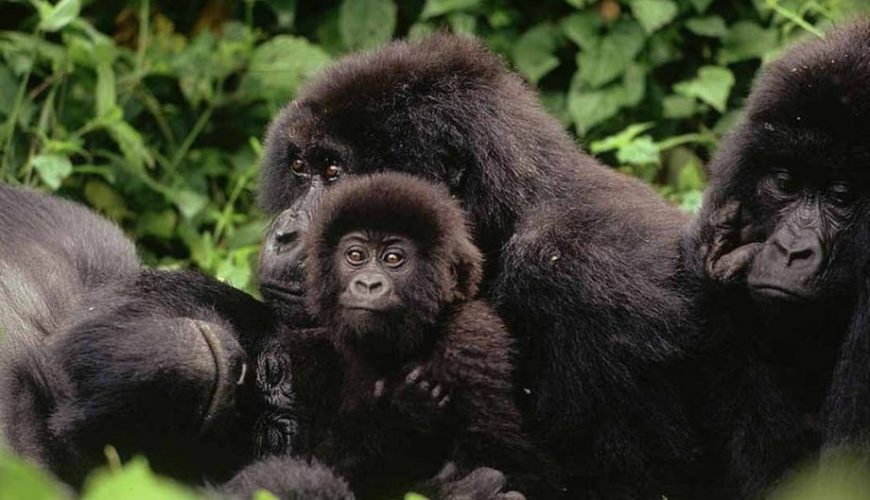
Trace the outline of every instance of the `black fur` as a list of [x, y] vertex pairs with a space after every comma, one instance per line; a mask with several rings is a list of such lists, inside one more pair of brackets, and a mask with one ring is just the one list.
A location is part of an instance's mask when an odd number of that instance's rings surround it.
[[[245, 386], [237, 387], [248, 352], [269, 341], [274, 330], [269, 309], [243, 293], [195, 273], [154, 271], [140, 267], [132, 245], [115, 226], [78, 204], [0, 184], [0, 302], [0, 436], [15, 452], [40, 464], [66, 482], [77, 486], [91, 468], [104, 463], [103, 446], [114, 445], [124, 459], [136, 453], [145, 454], [156, 471], [195, 483], [226, 480], [254, 457], [253, 419], [262, 409], [254, 405], [251, 388], [262, 375], [249, 365]], [[316, 492], [323, 498], [349, 498], [345, 484], [318, 466], [300, 465], [289, 460], [255, 464], [238, 475], [223, 491], [226, 495], [247, 494], [256, 486], [273, 488], [283, 498], [308, 498]]]
[[680, 232], [687, 219], [640, 182], [603, 167], [581, 151], [556, 121], [546, 114], [524, 82], [475, 39], [440, 34], [420, 42], [395, 42], [375, 52], [345, 58], [313, 82], [275, 119], [268, 132], [261, 184], [263, 208], [276, 216], [262, 255], [261, 279], [264, 296], [294, 319], [300, 317], [303, 276], [300, 242], [325, 190], [342, 183], [341, 176], [387, 170], [409, 172], [446, 186], [470, 215], [474, 240], [486, 258], [481, 295], [496, 305], [519, 346], [517, 379], [528, 425], [570, 477], [569, 494], [575, 497], [659, 498], [663, 494], [673, 497], [689, 474], [693, 446], [683, 411], [669, 377], [669, 363], [680, 356], [693, 328], [691, 298], [678, 275]]
[[[391, 173], [350, 179], [328, 194], [306, 237], [309, 308], [325, 325], [342, 357], [343, 374], [338, 405], [329, 412], [336, 414], [323, 441], [314, 445], [314, 454], [346, 477], [360, 498], [391, 498], [434, 476], [449, 458], [463, 471], [485, 464], [509, 472], [534, 470], [539, 459], [521, 431], [521, 417], [512, 399], [510, 352], [511, 341], [500, 319], [483, 302], [474, 300], [481, 277], [481, 254], [471, 242], [463, 212], [443, 188], [410, 176]], [[340, 238], [357, 230], [408, 237], [417, 249], [411, 281], [392, 282], [402, 302], [394, 309], [376, 314], [363, 327], [349, 323], [338, 298], [345, 287], [337, 253]], [[416, 368], [417, 379], [405, 379]]]
[[[706, 424], [711, 452], [709, 469], [728, 471], [724, 497], [759, 498], [789, 470], [829, 448], [842, 445], [866, 448], [870, 443], [870, 339], [867, 251], [870, 246], [870, 143], [866, 138], [870, 117], [870, 21], [862, 21], [830, 32], [824, 40], [814, 40], [796, 46], [765, 70], [749, 96], [746, 119], [725, 142], [711, 164], [711, 179], [702, 210], [686, 243], [686, 267], [701, 279], [710, 343], [697, 372], [709, 375], [702, 397], [707, 403], [700, 420]], [[758, 286], [770, 281], [780, 288], [772, 291]]]

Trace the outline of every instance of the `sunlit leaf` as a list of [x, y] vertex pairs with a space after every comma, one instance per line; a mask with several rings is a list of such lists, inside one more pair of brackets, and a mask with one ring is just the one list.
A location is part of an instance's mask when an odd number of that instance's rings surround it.
[[38, 174], [45, 184], [53, 190], [57, 190], [60, 186], [62, 181], [72, 173], [72, 164], [66, 156], [51, 154], [43, 154], [37, 156], [32, 159], [32, 163]]
[[631, 3], [631, 8], [634, 15], [646, 33], [651, 34], [658, 30], [670, 22], [676, 17], [678, 9], [676, 3], [671, 0], [636, 0]]
[[39, 28], [45, 31], [52, 32], [60, 30], [74, 20], [79, 14], [81, 6], [80, 0], [61, 0], [48, 11], [44, 12], [40, 9], [40, 18]]
[[676, 93], [690, 97], [694, 97], [710, 105], [720, 112], [724, 112], [727, 100], [735, 81], [734, 75], [729, 69], [715, 66], [705, 66], [700, 69], [696, 78], [675, 84], [673, 88]]

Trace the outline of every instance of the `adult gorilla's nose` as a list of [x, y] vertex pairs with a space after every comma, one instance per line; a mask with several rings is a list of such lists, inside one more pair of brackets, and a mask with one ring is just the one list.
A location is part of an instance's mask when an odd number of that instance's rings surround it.
[[292, 300], [302, 296], [304, 284], [304, 271], [305, 251], [302, 238], [309, 227], [310, 219], [308, 212], [294, 207], [284, 211], [277, 216], [270, 226], [260, 258], [260, 267], [259, 274], [261, 291], [266, 298], [274, 297], [281, 301]]
[[777, 231], [772, 238], [772, 243], [776, 251], [776, 259], [780, 261], [782, 266], [791, 270], [814, 274], [821, 268], [823, 252], [821, 246], [820, 239], [814, 230], [805, 229], [796, 231]]

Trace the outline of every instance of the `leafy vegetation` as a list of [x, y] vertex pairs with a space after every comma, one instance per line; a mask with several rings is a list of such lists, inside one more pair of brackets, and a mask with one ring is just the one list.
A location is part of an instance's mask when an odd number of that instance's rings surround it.
[[739, 119], [741, 101], [760, 66], [799, 36], [818, 36], [829, 24], [861, 10], [867, 0], [757, 0], [742, 2], [703, 0], [345, 0], [199, 0], [185, 3], [166, 0], [59, 0], [0, 1], [0, 178], [79, 199], [118, 222], [136, 240], [148, 264], [172, 267], [194, 267], [250, 290], [264, 220], [255, 207], [255, 184], [261, 134], [271, 115], [293, 96], [303, 82], [343, 53], [375, 47], [395, 37], [419, 37], [441, 29], [479, 35], [541, 91], [544, 104], [588, 149], [608, 163], [657, 186], [665, 196], [689, 210], [696, 208], [704, 182], [703, 166], [722, 135]]

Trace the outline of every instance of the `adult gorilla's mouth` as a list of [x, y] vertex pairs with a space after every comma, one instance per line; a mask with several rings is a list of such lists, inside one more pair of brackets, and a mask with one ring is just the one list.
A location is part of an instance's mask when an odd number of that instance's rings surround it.
[[270, 281], [265, 281], [260, 284], [259, 289], [264, 298], [268, 300], [276, 300], [286, 302], [300, 302], [304, 300], [304, 283], [300, 281], [282, 282]]
[[199, 420], [199, 434], [203, 435], [216, 426], [228, 412], [227, 410], [235, 404], [235, 392], [237, 387], [243, 384], [247, 375], [247, 364], [243, 356], [237, 355], [230, 346], [225, 345], [221, 335], [217, 330], [218, 326], [205, 322], [193, 320], [194, 325], [201, 335], [211, 353], [214, 366], [214, 383], [208, 402]]
[[811, 301], [812, 297], [803, 290], [789, 288], [779, 285], [759, 283], [750, 285], [750, 290], [755, 297], [765, 300], [772, 301], [803, 302]]

